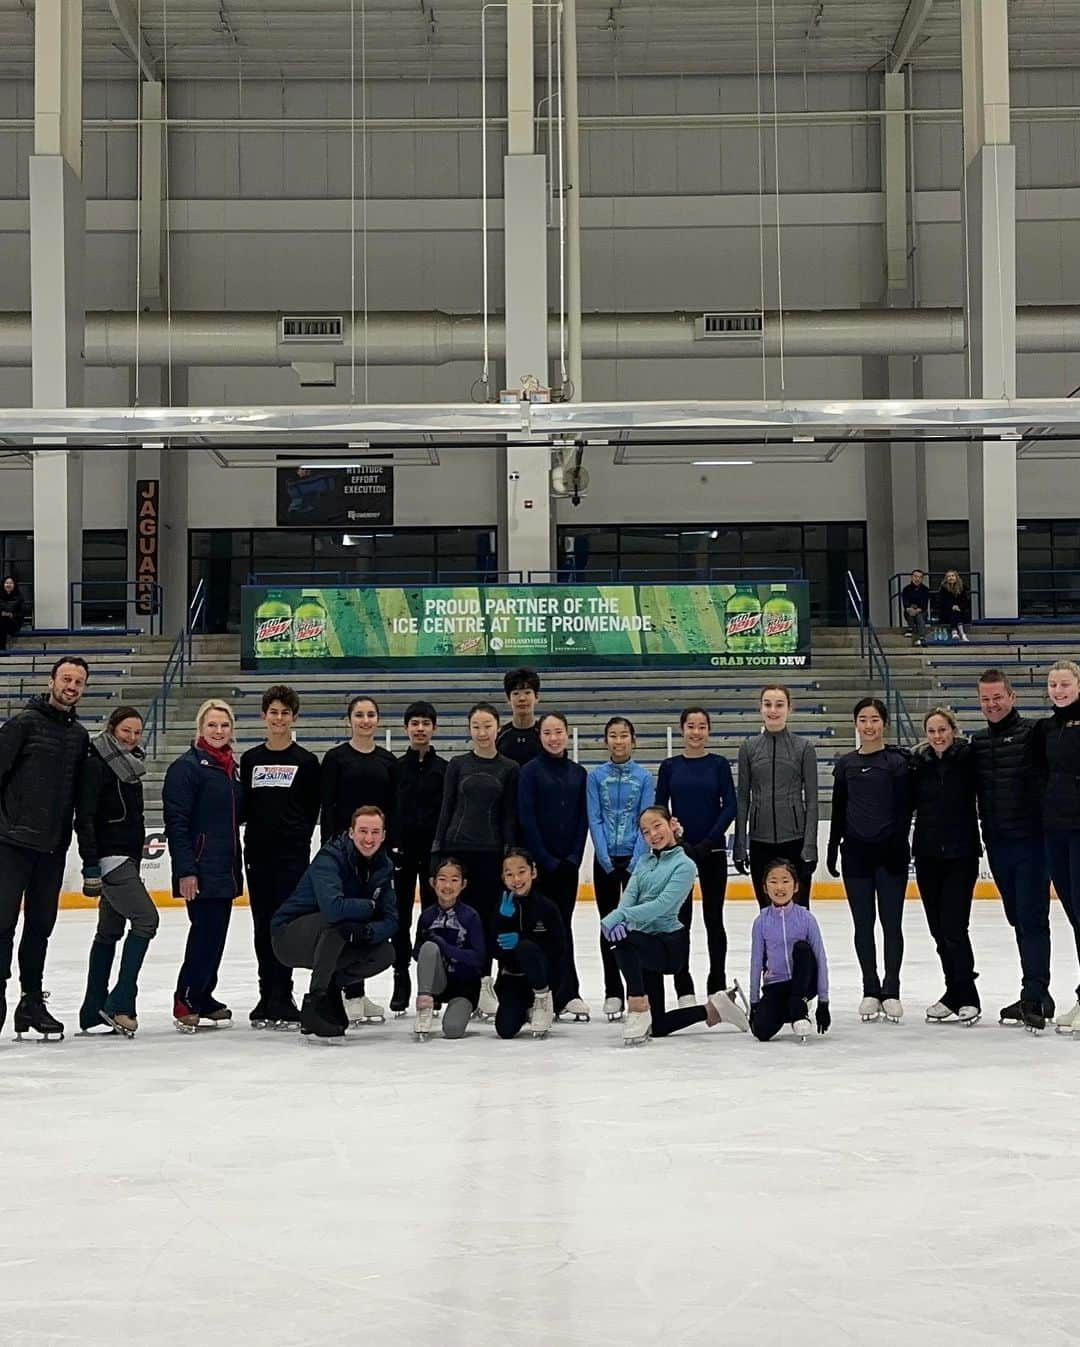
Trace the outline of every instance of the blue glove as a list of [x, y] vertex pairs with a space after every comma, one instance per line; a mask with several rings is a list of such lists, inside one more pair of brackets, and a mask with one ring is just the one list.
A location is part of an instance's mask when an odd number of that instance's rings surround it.
[[86, 866], [83, 870], [83, 892], [86, 897], [100, 898], [103, 888], [103, 880], [100, 866]]
[[514, 896], [509, 891], [505, 891], [501, 900], [499, 910], [500, 915], [508, 918], [513, 916], [516, 911], [516, 905]]
[[617, 943], [625, 939], [629, 933], [629, 929], [625, 922], [620, 921], [610, 928], [606, 930], [605, 934], [609, 942], [613, 943]]
[[497, 943], [500, 948], [507, 951], [513, 950], [518, 944], [520, 938], [518, 932], [505, 932], [497, 935]]

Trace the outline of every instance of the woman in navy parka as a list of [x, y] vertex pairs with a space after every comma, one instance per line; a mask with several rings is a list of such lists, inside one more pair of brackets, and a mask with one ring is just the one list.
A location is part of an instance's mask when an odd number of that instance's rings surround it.
[[223, 1024], [232, 1019], [231, 1009], [213, 998], [234, 900], [243, 890], [240, 836], [241, 789], [232, 744], [235, 716], [226, 702], [211, 698], [198, 709], [194, 746], [168, 767], [163, 790], [164, 824], [170, 852], [174, 896], [184, 898], [190, 925], [184, 960], [178, 978], [173, 1015], [178, 1028], [192, 1032], [202, 1024]]

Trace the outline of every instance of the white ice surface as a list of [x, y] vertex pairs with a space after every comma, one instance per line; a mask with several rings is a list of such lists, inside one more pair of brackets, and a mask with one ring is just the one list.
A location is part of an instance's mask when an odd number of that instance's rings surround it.
[[[180, 1036], [167, 1013], [186, 918], [170, 909], [143, 973], [139, 1038], [14, 1044], [9, 1020], [0, 1043], [0, 1343], [8, 1345], [343, 1347], [613, 1347], [618, 1344], [928, 1347], [1055, 1347], [1080, 1340], [1077, 1268], [1080, 1155], [1076, 1142], [1080, 1041], [998, 1027], [996, 1009], [1018, 993], [1016, 949], [996, 903], [976, 903], [974, 930], [987, 1018], [975, 1028], [925, 1025], [921, 1012], [942, 990], [920, 907], [906, 906], [905, 1023], [861, 1025], [848, 911], [836, 902], [817, 906], [832, 964], [834, 1031], [824, 1040], [759, 1044], [730, 1030], [696, 1028], [639, 1049], [622, 1049], [619, 1025], [559, 1025], [548, 1041], [497, 1042], [490, 1027], [473, 1028], [464, 1042], [412, 1043], [411, 1018], [353, 1031], [342, 1048], [302, 1046], [295, 1036], [248, 1030], [254, 972], [248, 911], [236, 909], [219, 992], [235, 1009], [235, 1028]], [[46, 969], [52, 1008], [74, 1028], [94, 914], [61, 913]], [[602, 1001], [593, 907], [579, 910], [576, 928], [584, 994], [596, 1010]], [[1055, 906], [1055, 995], [1064, 1006], [1077, 979], [1073, 941]], [[752, 906], [730, 905], [731, 970], [745, 979]], [[373, 980], [370, 991], [385, 1001], [389, 976]], [[705, 944], [696, 914], [696, 964]]]

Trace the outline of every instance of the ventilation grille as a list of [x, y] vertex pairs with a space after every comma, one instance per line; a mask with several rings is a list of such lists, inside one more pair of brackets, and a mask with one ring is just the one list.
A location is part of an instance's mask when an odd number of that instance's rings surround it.
[[340, 344], [343, 340], [343, 318], [339, 316], [309, 316], [283, 315], [281, 319], [281, 329], [280, 338], [282, 342], [316, 344], [335, 343]]
[[696, 322], [698, 338], [719, 338], [740, 339], [762, 337], [762, 315], [758, 312], [744, 313], [705, 313]]

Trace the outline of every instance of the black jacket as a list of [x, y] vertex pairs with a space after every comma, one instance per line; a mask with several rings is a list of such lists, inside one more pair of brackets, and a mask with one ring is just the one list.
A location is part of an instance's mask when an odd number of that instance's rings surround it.
[[922, 610], [923, 614], [928, 614], [930, 606], [930, 589], [924, 584], [916, 585], [910, 582], [901, 590], [901, 601], [906, 614], [907, 609], [914, 607]]
[[866, 754], [853, 751], [839, 758], [835, 765], [829, 845], [831, 850], [845, 844], [845, 854], [849, 850], [880, 853], [899, 870], [908, 866], [908, 836], [911, 818], [910, 756], [904, 749], [887, 744], [881, 752]]
[[977, 821], [975, 755], [969, 741], [957, 741], [940, 757], [928, 745], [915, 752], [911, 760], [915, 817], [913, 852], [917, 858], [948, 860], [976, 857], [981, 853]]
[[941, 586], [936, 597], [936, 615], [939, 623], [953, 626], [970, 622], [971, 606], [970, 595], [966, 589], [957, 594]]
[[426, 860], [429, 856], [437, 829], [442, 804], [447, 761], [430, 748], [423, 757], [411, 746], [399, 759], [397, 849], [407, 855]]
[[13, 594], [7, 594], [0, 590], [0, 618], [6, 619], [9, 635], [16, 633], [21, 627], [25, 619], [26, 608], [25, 600], [17, 587]]
[[122, 782], [92, 746], [82, 774], [76, 813], [76, 829], [79, 851], [84, 867], [97, 867], [104, 856], [125, 856], [137, 861], [141, 860], [145, 835], [143, 781]]
[[0, 841], [44, 853], [66, 852], [71, 839], [74, 808], [87, 755], [89, 738], [86, 729], [78, 722], [75, 713], [54, 708], [46, 695], [32, 698], [25, 709], [0, 726]]
[[1044, 770], [1039, 722], [1023, 718], [1018, 711], [1014, 710], [1001, 721], [976, 732], [971, 739], [975, 757], [978, 805], [984, 841], [989, 845], [996, 841], [1020, 840], [1040, 835], [1042, 830], [1041, 798], [1040, 793]]
[[[495, 910], [491, 935], [491, 952], [500, 965], [513, 951], [504, 951], [498, 944], [499, 934], [515, 932], [540, 947], [547, 960], [550, 990], [554, 991], [563, 984], [568, 966], [568, 955], [566, 929], [558, 908], [534, 886], [524, 898], [519, 898], [506, 892]], [[501, 910], [505, 906], [513, 907], [509, 916]]]
[[174, 896], [180, 897], [179, 880], [194, 875], [199, 880], [199, 896], [211, 899], [233, 899], [243, 891], [239, 825], [241, 806], [241, 790], [238, 773], [231, 777], [206, 754], [194, 746], [175, 761], [167, 769], [162, 795], [165, 828], [170, 854]]
[[1046, 775], [1043, 799], [1043, 820], [1045, 828], [1052, 831], [1080, 831], [1080, 701], [1063, 708], [1055, 708], [1051, 716], [1039, 722], [1039, 736], [1046, 766]]

